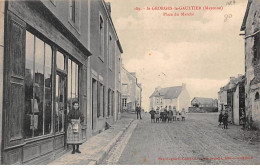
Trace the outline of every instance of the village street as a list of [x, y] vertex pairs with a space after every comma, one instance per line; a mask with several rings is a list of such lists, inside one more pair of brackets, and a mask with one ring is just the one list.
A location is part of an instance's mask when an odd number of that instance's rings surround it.
[[[101, 164], [118, 164], [122, 165], [141, 164], [158, 164], [162, 165], [171, 164], [260, 164], [260, 155], [259, 140], [254, 139], [256, 132], [254, 131], [243, 131], [240, 126], [229, 126], [229, 129], [225, 130], [218, 126], [217, 120], [218, 114], [214, 113], [200, 114], [188, 114], [187, 118], [185, 122], [179, 121], [171, 123], [151, 123], [149, 113], [143, 113], [143, 120], [135, 120], [130, 126], [123, 136], [119, 140], [115, 146], [108, 154]], [[132, 118], [136, 116], [131, 113]]]

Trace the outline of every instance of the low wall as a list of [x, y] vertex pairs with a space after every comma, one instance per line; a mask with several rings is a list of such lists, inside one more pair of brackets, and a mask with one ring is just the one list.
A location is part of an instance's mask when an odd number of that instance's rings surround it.
[[218, 108], [216, 107], [189, 107], [189, 108], [188, 112], [191, 113], [203, 113], [214, 112], [218, 112]]

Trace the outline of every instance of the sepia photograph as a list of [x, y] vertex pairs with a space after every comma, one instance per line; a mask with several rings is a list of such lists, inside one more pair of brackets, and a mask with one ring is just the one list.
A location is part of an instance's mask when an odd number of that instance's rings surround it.
[[260, 0], [0, 0], [0, 165], [79, 165], [83, 166], [88, 165], [170, 165], [260, 165], [260, 4]]

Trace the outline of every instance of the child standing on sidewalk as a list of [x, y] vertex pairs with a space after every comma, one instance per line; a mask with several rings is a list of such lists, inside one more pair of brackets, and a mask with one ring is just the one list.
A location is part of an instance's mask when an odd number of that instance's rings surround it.
[[[79, 103], [78, 101], [75, 101], [72, 103], [73, 109], [69, 112], [68, 117], [68, 121], [67, 138], [67, 144], [71, 144], [73, 147], [72, 155], [76, 153], [74, 152], [81, 153], [79, 149], [79, 145], [83, 143], [82, 138], [82, 129], [81, 129], [83, 121], [84, 121], [84, 117], [81, 112], [80, 114], [79, 107]], [[75, 147], [76, 145], [76, 149], [75, 151]]]

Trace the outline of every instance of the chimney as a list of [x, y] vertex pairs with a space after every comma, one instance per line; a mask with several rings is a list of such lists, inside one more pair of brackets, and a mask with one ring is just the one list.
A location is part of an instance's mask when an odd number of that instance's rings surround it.
[[155, 88], [155, 91], [158, 91], [162, 88], [159, 86]]
[[230, 84], [234, 84], [235, 82], [235, 77], [230, 77]]
[[110, 15], [111, 15], [111, 6], [110, 2], [105, 2], [106, 4], [107, 9]]

